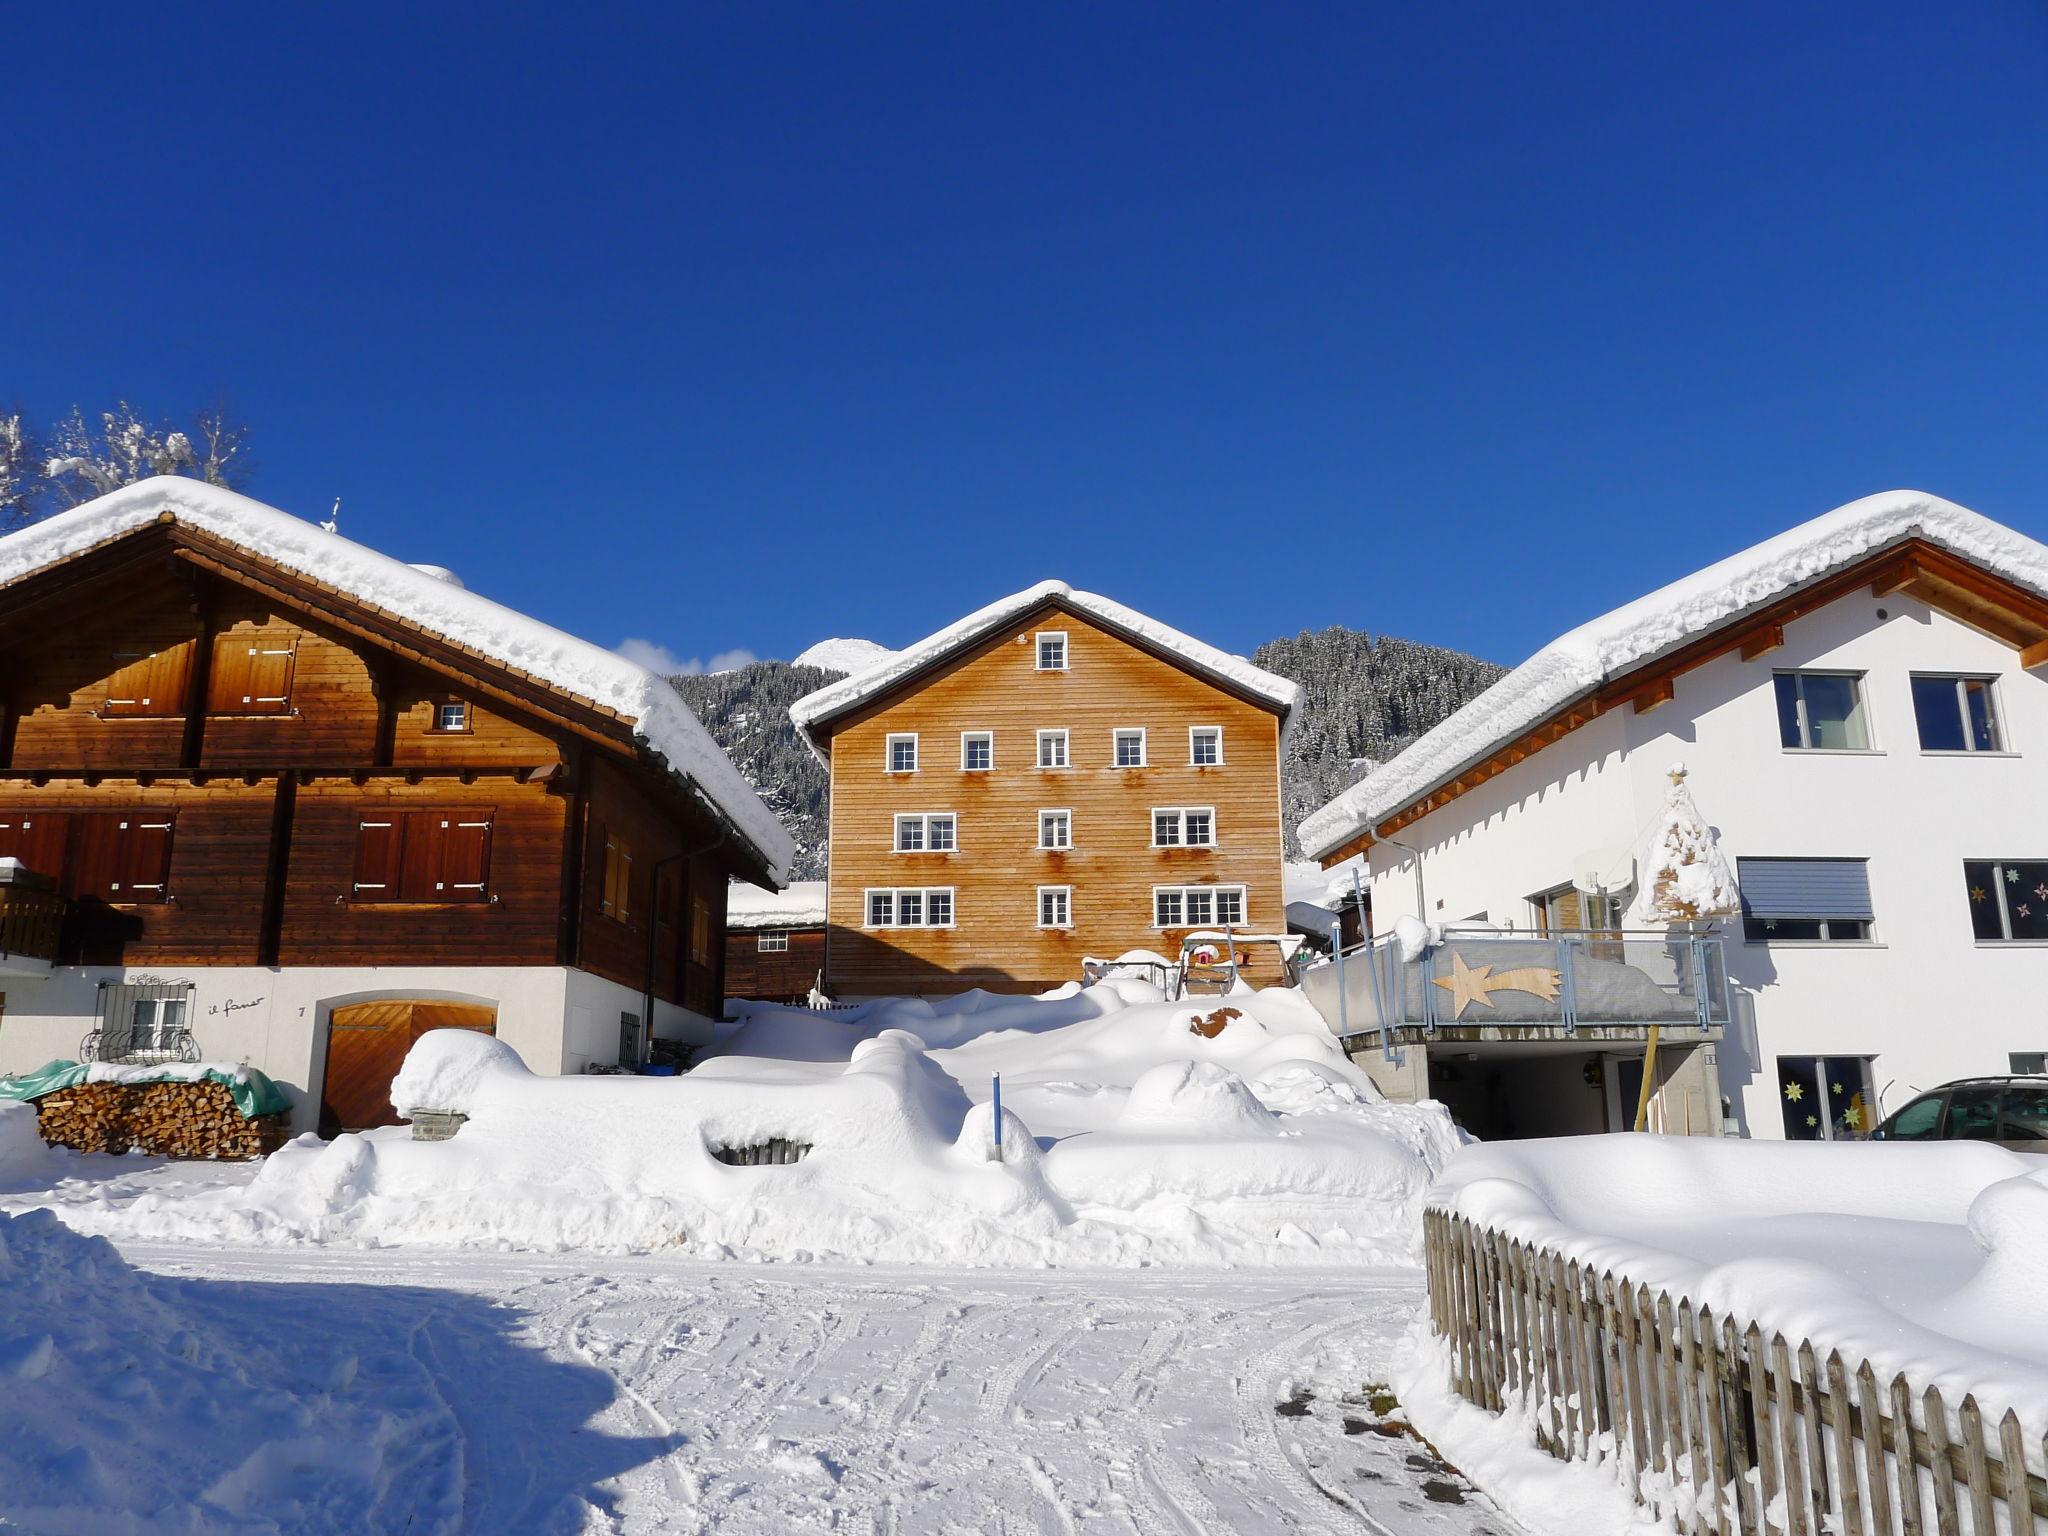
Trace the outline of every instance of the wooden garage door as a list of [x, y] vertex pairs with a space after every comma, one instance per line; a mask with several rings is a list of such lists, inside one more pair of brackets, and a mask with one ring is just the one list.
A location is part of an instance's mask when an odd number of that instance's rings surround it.
[[321, 1108], [321, 1135], [400, 1123], [389, 1099], [389, 1087], [412, 1043], [422, 1034], [436, 1028], [465, 1028], [495, 1033], [495, 1009], [489, 1006], [426, 1000], [387, 1000], [337, 1008], [331, 1016]]

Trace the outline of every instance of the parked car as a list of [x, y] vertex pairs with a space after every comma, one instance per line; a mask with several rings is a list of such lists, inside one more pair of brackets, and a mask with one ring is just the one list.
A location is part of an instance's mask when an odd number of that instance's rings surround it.
[[2048, 1153], [2048, 1076], [1959, 1079], [1918, 1096], [1884, 1119], [1871, 1133], [1871, 1139], [1905, 1141], [1956, 1140], [1991, 1141], [2016, 1151]]

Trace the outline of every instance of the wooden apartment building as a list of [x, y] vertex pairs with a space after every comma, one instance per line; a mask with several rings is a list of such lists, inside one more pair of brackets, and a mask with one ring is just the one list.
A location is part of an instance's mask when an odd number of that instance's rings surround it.
[[1142, 950], [1174, 956], [1189, 930], [1285, 931], [1279, 777], [1282, 732], [1298, 698], [1296, 685], [1103, 598], [1048, 581], [990, 606], [885, 662], [798, 700], [791, 717], [832, 774], [825, 978], [834, 995], [1042, 990], [1081, 977], [1083, 960]]
[[493, 1030], [544, 1074], [637, 1058], [650, 1034], [700, 1033], [721, 1011], [725, 890], [731, 877], [779, 884], [790, 840], [666, 684], [632, 664], [465, 591], [444, 572], [409, 566], [250, 500], [184, 479], [149, 480], [0, 540], [0, 862], [11, 878], [0, 886], [0, 1071], [65, 1057], [174, 1056], [247, 1062], [274, 1076], [295, 1100], [295, 1127], [355, 1128], [389, 1118], [385, 1088], [413, 1037], [440, 1024]]

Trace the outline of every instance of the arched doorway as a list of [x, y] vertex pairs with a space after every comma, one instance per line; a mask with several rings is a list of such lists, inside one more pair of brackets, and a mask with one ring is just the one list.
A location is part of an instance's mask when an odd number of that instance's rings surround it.
[[495, 1033], [495, 1006], [422, 999], [388, 999], [335, 1008], [330, 1018], [321, 1105], [320, 1133], [325, 1136], [399, 1123], [389, 1098], [389, 1087], [413, 1042], [424, 1032], [439, 1028], [463, 1028]]

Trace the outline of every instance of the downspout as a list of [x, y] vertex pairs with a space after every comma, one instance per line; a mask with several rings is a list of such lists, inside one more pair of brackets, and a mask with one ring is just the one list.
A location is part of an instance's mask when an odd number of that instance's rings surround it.
[[1429, 918], [1426, 903], [1421, 849], [1391, 837], [1379, 836], [1376, 840], [1403, 850], [1413, 857], [1415, 864], [1415, 879], [1418, 920], [1428, 924]]

